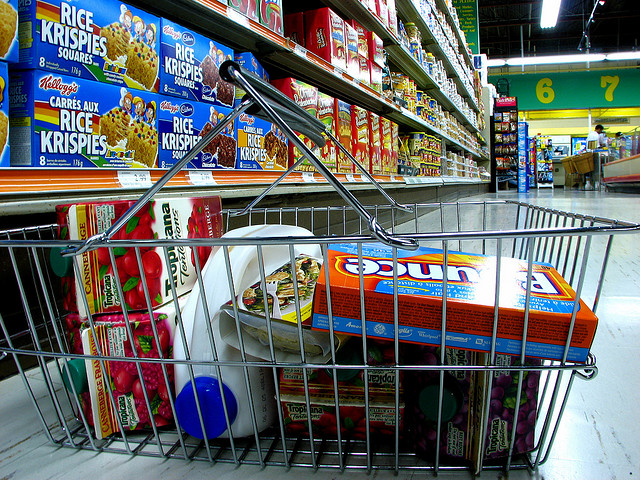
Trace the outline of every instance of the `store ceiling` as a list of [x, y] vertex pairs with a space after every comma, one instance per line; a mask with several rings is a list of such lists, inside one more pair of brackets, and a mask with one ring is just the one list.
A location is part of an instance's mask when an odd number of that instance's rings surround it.
[[[489, 58], [506, 58], [519, 56], [542, 55], [570, 54], [577, 53], [586, 25], [594, 7], [595, 0], [562, 0], [557, 26], [551, 29], [540, 29], [540, 16], [542, 0], [478, 0], [480, 47], [481, 53], [486, 53]], [[595, 10], [594, 19], [589, 28], [590, 51], [607, 53], [621, 51], [631, 51], [638, 45], [640, 38], [640, 0], [605, 0], [603, 5], [599, 4]]]

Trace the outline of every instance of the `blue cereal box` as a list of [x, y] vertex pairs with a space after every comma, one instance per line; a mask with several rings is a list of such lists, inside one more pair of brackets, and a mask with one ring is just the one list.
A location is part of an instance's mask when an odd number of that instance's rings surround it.
[[4, 62], [0, 62], [0, 167], [9, 167], [10, 165], [9, 127], [9, 93], [8, 70], [7, 64]]
[[0, 60], [14, 63], [18, 61], [18, 52], [19, 48], [18, 39], [18, 0], [2, 0], [0, 3]]
[[[231, 111], [229, 108], [199, 102], [187, 101], [168, 96], [161, 99], [158, 119], [159, 137], [159, 167], [164, 168], [169, 168], [179, 160]], [[235, 168], [236, 154], [235, 122], [232, 123], [220, 134], [215, 137], [185, 168], [207, 169], [220, 168]]]
[[235, 96], [234, 85], [221, 80], [219, 73], [219, 67], [225, 60], [233, 59], [233, 50], [168, 20], [162, 19], [161, 49], [162, 65], [160, 79], [160, 94], [174, 96], [191, 101], [200, 101], [228, 107], [233, 106]]
[[280, 130], [272, 123], [244, 113], [238, 117], [236, 124], [238, 144], [237, 151], [236, 168], [240, 169], [261, 170], [276, 170], [283, 171], [288, 169], [288, 143], [286, 138]]
[[159, 55], [159, 43], [157, 37], [160, 26], [159, 18], [123, 3], [110, 0], [95, 2], [81, 2], [74, 0], [29, 0], [19, 4], [20, 37], [19, 68], [37, 68], [55, 72], [59, 74], [82, 78], [149, 91], [158, 92]]
[[151, 168], [157, 166], [158, 138], [156, 126], [157, 94], [71, 77], [61, 76], [44, 70], [13, 71], [10, 75], [10, 115], [12, 123], [12, 149], [11, 166]]
[[[252, 53], [248, 52], [236, 53], [234, 57], [234, 61], [247, 70], [262, 78], [267, 82], [269, 82], [269, 75]], [[236, 88], [235, 93], [235, 105], [239, 104], [246, 93], [245, 91], [240, 88]]]

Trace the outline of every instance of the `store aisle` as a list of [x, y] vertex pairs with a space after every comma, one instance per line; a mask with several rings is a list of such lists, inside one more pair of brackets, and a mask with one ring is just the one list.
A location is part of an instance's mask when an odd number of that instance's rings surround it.
[[[638, 253], [640, 235], [619, 235], [614, 241], [603, 292], [598, 311], [601, 321], [592, 350], [598, 359], [599, 375], [591, 381], [575, 381], [560, 429], [549, 459], [536, 473], [510, 472], [509, 479], [580, 480], [628, 479], [640, 477], [640, 360], [637, 353], [640, 349], [640, 257]], [[105, 454], [52, 447], [42, 433], [39, 422], [20, 378], [14, 377], [0, 383], [0, 479], [80, 479], [145, 478], [173, 479], [214, 477], [219, 480], [234, 480], [303, 478], [332, 479], [396, 478], [405, 479], [424, 477], [419, 473], [401, 473], [398, 477], [390, 472], [375, 472], [368, 476], [364, 472], [346, 473], [293, 469], [289, 471], [274, 467], [263, 469], [251, 466], [211, 465], [207, 463]], [[554, 190], [544, 190], [520, 196], [513, 192], [484, 195], [483, 199], [512, 198], [562, 210], [640, 222], [640, 195]], [[504, 478], [503, 473], [483, 472], [480, 479]], [[442, 472], [440, 478], [472, 478], [467, 474], [451, 474]]]

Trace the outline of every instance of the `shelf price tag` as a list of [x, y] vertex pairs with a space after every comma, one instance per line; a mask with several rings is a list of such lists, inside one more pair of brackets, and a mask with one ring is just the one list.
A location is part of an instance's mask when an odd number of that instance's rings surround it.
[[370, 182], [369, 178], [365, 177], [367, 176], [361, 175], [360, 177], [360, 181], [365, 182]]
[[293, 52], [297, 55], [301, 57], [306, 59], [307, 55], [307, 50], [303, 47], [297, 44], [295, 44], [294, 47]]
[[315, 177], [313, 172], [302, 172], [302, 179], [304, 183], [317, 183], [317, 181]]
[[346, 178], [347, 182], [355, 182], [357, 181], [354, 176], [353, 174], [346, 174]]
[[118, 180], [122, 187], [127, 188], [148, 188], [152, 186], [151, 176], [149, 170], [118, 170], [117, 172]]
[[208, 186], [217, 184], [213, 176], [213, 172], [209, 170], [190, 170], [188, 174], [189, 180], [190, 183], [195, 186]]
[[234, 22], [247, 28], [250, 28], [250, 23], [249, 18], [242, 14], [240, 12], [229, 6], [227, 9], [227, 17]]

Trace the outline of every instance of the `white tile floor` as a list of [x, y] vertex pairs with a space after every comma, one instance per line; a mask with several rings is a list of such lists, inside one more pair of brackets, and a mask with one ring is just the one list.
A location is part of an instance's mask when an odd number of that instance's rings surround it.
[[[613, 244], [612, 259], [608, 267], [605, 286], [598, 310], [602, 320], [592, 350], [597, 356], [600, 374], [592, 381], [576, 381], [559, 432], [548, 461], [533, 474], [521, 471], [509, 473], [511, 479], [578, 480], [631, 479], [640, 477], [640, 358], [637, 353], [640, 349], [640, 235], [618, 235]], [[393, 478], [393, 472], [375, 472], [369, 475], [359, 472], [338, 473], [295, 468], [288, 471], [277, 467], [260, 468], [251, 466], [234, 467], [230, 465], [139, 457], [56, 448], [47, 442], [20, 378], [14, 377], [0, 383], [0, 479], [82, 479], [143, 478], [173, 479], [214, 477], [219, 480], [312, 477], [320, 479], [347, 478]], [[640, 222], [640, 195], [556, 190], [544, 190], [520, 196], [512, 192], [501, 192], [497, 195], [486, 195], [481, 198], [513, 198], [562, 210]], [[440, 478], [471, 478], [469, 474], [452, 474], [442, 472]], [[480, 478], [505, 478], [503, 473], [483, 472]], [[406, 479], [425, 474], [402, 473], [397, 477]]]

